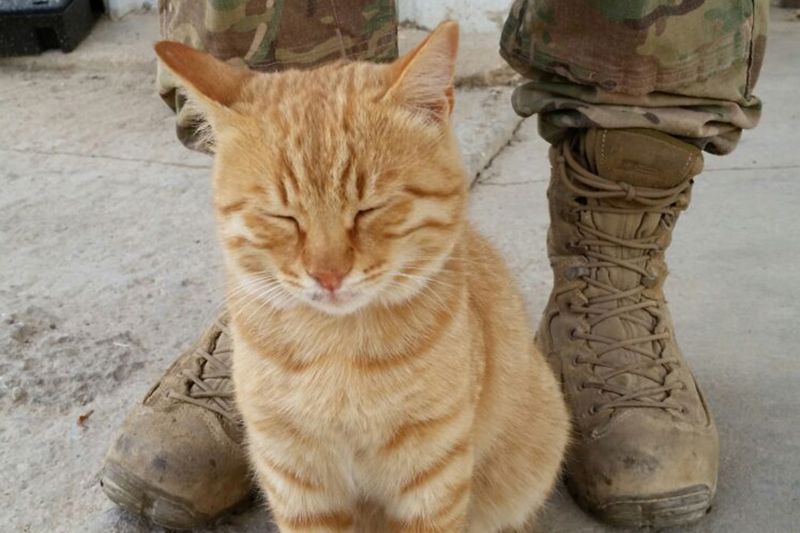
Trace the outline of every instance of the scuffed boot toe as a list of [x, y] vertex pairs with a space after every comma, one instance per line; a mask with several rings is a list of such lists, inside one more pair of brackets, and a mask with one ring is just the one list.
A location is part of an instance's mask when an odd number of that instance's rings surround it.
[[688, 523], [701, 518], [708, 512], [716, 489], [718, 461], [718, 438], [714, 425], [700, 427], [672, 419], [668, 413], [641, 415], [629, 412], [630, 416], [616, 424], [612, 420], [607, 429], [574, 450], [570, 463], [567, 484], [573, 496], [584, 509], [615, 525], [630, 527], [666, 527]]
[[111, 500], [130, 512], [143, 516], [158, 525], [174, 529], [188, 529], [203, 525], [248, 499], [252, 485], [245, 451], [242, 441], [243, 434], [239, 415], [235, 408], [230, 373], [232, 347], [223, 318], [207, 330], [193, 348], [181, 355], [140, 403], [129, 413], [108, 452], [101, 473], [101, 486]]
[[195, 413], [196, 407], [181, 406], [172, 412], [156, 412], [146, 408], [137, 408], [129, 417], [122, 432], [109, 450], [101, 475], [101, 486], [111, 500], [130, 512], [141, 515], [161, 526], [178, 529], [185, 529], [200, 526], [246, 498], [250, 487], [247, 465], [239, 446], [232, 442], [229, 436], [220, 430], [214, 414], [209, 412]]

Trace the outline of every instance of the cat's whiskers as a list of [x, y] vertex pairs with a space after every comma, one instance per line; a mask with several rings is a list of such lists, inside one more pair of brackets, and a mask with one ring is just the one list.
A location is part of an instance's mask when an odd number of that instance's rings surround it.
[[268, 301], [264, 300], [244, 321], [246, 323], [250, 323], [254, 321], [259, 326], [276, 314], [277, 310], [276, 306], [270, 306]]
[[[455, 262], [463, 264], [472, 265], [481, 265], [486, 264], [477, 260], [473, 260], [453, 255], [450, 255], [445, 258], [443, 262], [445, 266], [446, 265], [451, 262]], [[414, 261], [418, 260], [423, 261], [432, 261], [442, 259], [442, 256], [414, 256], [409, 260]]]
[[[260, 300], [262, 301], [255, 310], [252, 310], [245, 320], [246, 323], [250, 322], [256, 316], [260, 314], [264, 307], [274, 303], [275, 295], [285, 290], [278, 282], [274, 282], [271, 287], [266, 287], [258, 293], [254, 295], [252, 299], [248, 301], [246, 305], [242, 305], [240, 309], [236, 313], [237, 319], [244, 310]], [[273, 304], [270, 310], [270, 315], [277, 309]]]
[[299, 282], [302, 281], [298, 278], [295, 280], [288, 278], [284, 278], [283, 281], [284, 282], [299, 289], [305, 289], [305, 286], [301, 283]]
[[393, 275], [397, 276], [415, 281], [421, 289], [423, 286], [435, 284], [442, 287], [446, 289], [454, 289], [455, 286], [438, 279], [431, 276], [421, 275], [417, 275], [408, 273], [398, 272]]
[[427, 293], [433, 298], [433, 303], [437, 306], [439, 310], [446, 312], [446, 313], [451, 311], [448, 307], [442, 296], [433, 289], [432, 285], [428, 284], [420, 292], [420, 294], [423, 295]]
[[[397, 290], [397, 292], [408, 290], [410, 288], [408, 284], [404, 284], [399, 280], [387, 279], [385, 282], [384, 288], [393, 288]], [[397, 300], [385, 297], [391, 295], [385, 294], [381, 291], [376, 299], [386, 310], [397, 304]], [[413, 293], [408, 296], [413, 297]]]
[[[433, 299], [429, 300], [439, 309], [447, 313], [448, 309], [443, 299], [433, 288], [430, 284], [426, 284], [421, 287], [416, 287], [417, 291], [408, 296], [411, 298], [428, 295]], [[385, 282], [385, 287], [388, 288], [407, 290], [411, 287], [400, 280], [394, 279], [387, 279]], [[379, 296], [376, 300], [385, 308], [389, 308], [397, 303], [389, 301]]]
[[[222, 291], [221, 301], [212, 307], [208, 314], [205, 321], [209, 322], [214, 318], [227, 311], [227, 307], [233, 302], [237, 301], [250, 290], [257, 287], [261, 283], [270, 281], [271, 277], [264, 275], [257, 276], [235, 281], [225, 280], [216, 286], [213, 292]], [[227, 288], [231, 285], [235, 285], [234, 289], [228, 290]]]
[[259, 277], [246, 278], [243, 280], [236, 280], [234, 287], [225, 295], [230, 299], [234, 299], [244, 294], [248, 293], [254, 289], [266, 286], [270, 286], [273, 282], [273, 278], [264, 276], [257, 276]]
[[275, 286], [276, 285], [276, 281], [274, 277], [265, 275], [259, 275], [241, 279], [237, 279], [234, 283], [234, 288], [227, 293], [227, 299], [237, 301], [244, 297], [253, 295], [263, 289]]
[[373, 272], [359, 280], [349, 288], [352, 290], [362, 290], [372, 288], [378, 286], [384, 282], [384, 276], [389, 271], [383, 270], [379, 272]]
[[250, 297], [256, 298], [259, 293], [276, 285], [274, 278], [264, 277], [260, 277], [256, 279], [248, 279], [237, 282], [237, 286], [227, 295], [227, 301], [238, 306], [243, 305], [243, 301]]

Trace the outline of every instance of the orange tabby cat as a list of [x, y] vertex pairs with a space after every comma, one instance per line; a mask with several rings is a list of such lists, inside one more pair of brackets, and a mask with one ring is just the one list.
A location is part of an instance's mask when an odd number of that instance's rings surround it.
[[487, 533], [518, 529], [530, 523], [554, 484], [567, 440], [568, 416], [555, 378], [534, 346], [521, 299], [499, 255], [464, 221], [467, 196], [465, 175], [449, 120], [453, 99], [453, 73], [458, 36], [457, 24], [447, 21], [412, 52], [390, 65], [341, 62], [310, 71], [260, 74], [236, 70], [210, 56], [175, 43], [159, 43], [156, 49], [164, 64], [183, 81], [207, 117], [216, 145], [214, 186], [218, 222], [225, 253], [234, 348], [234, 377], [237, 399], [247, 430], [250, 458], [281, 531], [456, 532]]

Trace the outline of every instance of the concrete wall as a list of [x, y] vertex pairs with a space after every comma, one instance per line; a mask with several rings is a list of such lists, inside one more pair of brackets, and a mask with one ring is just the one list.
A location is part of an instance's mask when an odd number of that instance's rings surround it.
[[[408, 21], [426, 28], [432, 28], [445, 18], [452, 18], [459, 21], [464, 32], [497, 32], [500, 27], [509, 8], [512, 0], [398, 0], [398, 8], [401, 21]], [[104, 0], [107, 11], [112, 19], [118, 19], [133, 11], [143, 11], [155, 8], [156, 0]]]
[[398, 8], [401, 21], [409, 21], [427, 28], [432, 28], [445, 18], [452, 18], [458, 20], [464, 32], [497, 32], [501, 26], [513, 0], [398, 0]]
[[107, 13], [111, 18], [113, 20], [117, 20], [129, 13], [134, 12], [143, 12], [157, 9], [157, 0], [103, 0]]

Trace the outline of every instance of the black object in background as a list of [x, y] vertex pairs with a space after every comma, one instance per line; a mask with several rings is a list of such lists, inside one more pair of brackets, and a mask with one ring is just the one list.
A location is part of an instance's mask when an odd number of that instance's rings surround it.
[[37, 54], [52, 48], [59, 48], [64, 52], [70, 52], [88, 35], [102, 6], [99, 2], [91, 0], [0, 0], [0, 57]]

